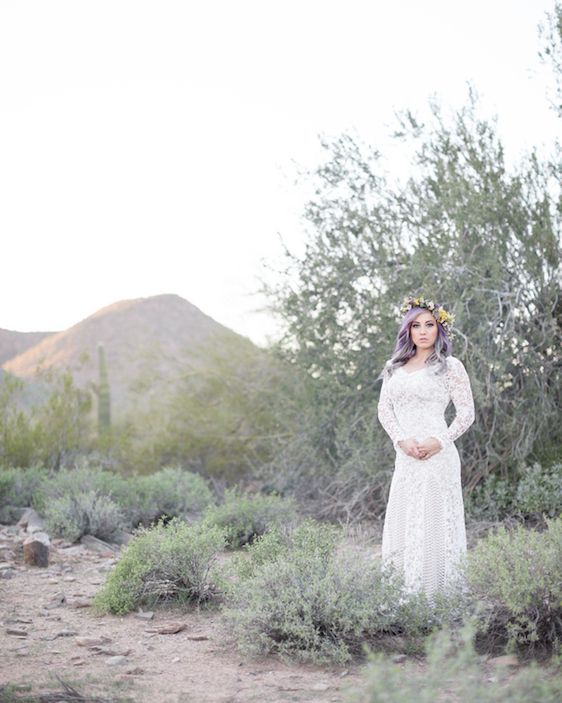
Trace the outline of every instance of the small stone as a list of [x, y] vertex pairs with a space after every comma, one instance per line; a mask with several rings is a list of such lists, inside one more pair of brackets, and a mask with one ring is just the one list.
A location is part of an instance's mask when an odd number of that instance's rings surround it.
[[0, 578], [6, 579], [10, 579], [13, 578], [14, 572], [15, 571], [11, 568], [5, 568], [1, 570], [0, 571]]
[[319, 683], [314, 684], [311, 688], [311, 690], [318, 691], [327, 691], [330, 687], [328, 684], [319, 682]]
[[27, 508], [19, 520], [17, 526], [23, 529], [26, 529], [28, 533], [41, 532], [44, 528], [44, 522], [42, 519], [33, 508]]
[[132, 534], [122, 530], [117, 530], [113, 533], [112, 538], [112, 543], [120, 545], [126, 545], [129, 543], [133, 536]]
[[69, 606], [73, 608], [83, 608], [90, 607], [91, 605], [91, 600], [86, 598], [75, 598], [75, 599], [70, 602], [69, 601]]
[[6, 630], [6, 634], [19, 637], [27, 637], [28, 633], [26, 630], [13, 628], [7, 628]]
[[172, 659], [172, 663], [178, 663], [182, 660], [178, 657], [176, 657]]
[[407, 657], [405, 654], [398, 654], [392, 657], [392, 662], [395, 663], [402, 663], [406, 661]]
[[126, 674], [135, 675], [139, 675], [144, 674], [144, 670], [140, 667], [134, 667], [136, 668], [129, 669], [125, 672]]
[[488, 660], [488, 663], [494, 666], [504, 666], [515, 667], [519, 666], [519, 662], [516, 656], [512, 655], [503, 655]]
[[89, 647], [93, 647], [106, 644], [106, 643], [111, 642], [111, 638], [105, 636], [97, 637], [93, 637], [81, 636], [76, 638], [76, 643], [78, 646]]
[[142, 611], [142, 610], [135, 613], [135, 617], [139, 619], [146, 620], [152, 620], [154, 617], [154, 612], [152, 611]]
[[151, 632], [157, 634], [176, 634], [182, 631], [188, 627], [185, 623], [170, 623], [170, 624], [162, 626], [159, 628], [146, 631]]
[[114, 547], [110, 544], [91, 535], [83, 535], [80, 539], [80, 543], [84, 545], [88, 550], [104, 555], [113, 556], [118, 551], [118, 547]]
[[59, 592], [53, 596], [45, 607], [45, 608], [50, 609], [62, 606], [66, 601], [66, 597], [64, 592]]
[[44, 567], [48, 567], [49, 557], [49, 551], [50, 543], [48, 535], [43, 532], [38, 531], [26, 538], [23, 544], [24, 558], [25, 563], [33, 566]]
[[94, 646], [89, 648], [93, 653], [98, 654], [115, 657], [120, 656], [126, 657], [133, 651], [129, 648], [116, 648], [106, 647]]
[[63, 579], [64, 582], [72, 582], [76, 581], [76, 577], [72, 576], [65, 576]]
[[116, 655], [118, 656], [113, 656], [106, 660], [106, 664], [110, 666], [116, 666], [126, 664], [127, 660], [126, 656], [122, 655]]

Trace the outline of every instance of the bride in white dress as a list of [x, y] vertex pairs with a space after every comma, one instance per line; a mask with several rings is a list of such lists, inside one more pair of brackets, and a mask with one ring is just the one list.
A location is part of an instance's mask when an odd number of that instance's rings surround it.
[[[428, 596], [449, 586], [457, 579], [459, 558], [466, 552], [466, 538], [462, 492], [460, 458], [454, 441], [466, 431], [474, 421], [475, 415], [470, 381], [463, 363], [451, 354], [451, 328], [454, 316], [432, 302], [410, 296], [405, 299], [401, 310], [404, 314], [393, 356], [386, 364], [379, 378], [383, 379], [378, 406], [378, 418], [391, 439], [396, 450], [395, 466], [390, 488], [382, 539], [382, 559], [403, 570], [407, 592], [423, 590]], [[451, 399], [457, 412], [454, 420], [448, 428], [444, 414]]]

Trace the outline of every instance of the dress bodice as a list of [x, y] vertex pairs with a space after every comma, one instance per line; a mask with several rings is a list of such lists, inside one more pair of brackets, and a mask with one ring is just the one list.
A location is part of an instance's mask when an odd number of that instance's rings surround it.
[[[469, 377], [462, 362], [453, 355], [446, 358], [447, 367], [445, 372], [439, 374], [434, 367], [428, 366], [409, 372], [403, 367], [399, 367], [390, 375], [387, 365], [384, 370], [383, 379], [378, 406], [378, 418], [393, 442], [395, 449], [398, 450], [398, 442], [409, 437], [414, 437], [420, 441], [430, 436], [436, 437], [444, 449], [451, 445], [474, 422], [475, 412]], [[454, 405], [457, 415], [449, 428], [446, 423], [445, 411], [451, 400]]]

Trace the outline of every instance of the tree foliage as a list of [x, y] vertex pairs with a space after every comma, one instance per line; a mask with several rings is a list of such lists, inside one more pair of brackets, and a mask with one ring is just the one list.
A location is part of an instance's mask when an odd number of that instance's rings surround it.
[[469, 490], [491, 471], [507, 477], [530, 456], [539, 459], [559, 451], [561, 435], [557, 412], [560, 405], [560, 332], [562, 313], [559, 278], [560, 273], [561, 191], [555, 163], [542, 161], [534, 150], [509, 169], [495, 123], [479, 117], [477, 95], [470, 89], [468, 103], [449, 118], [434, 100], [425, 124], [410, 113], [400, 114], [395, 137], [411, 161], [411, 175], [405, 182], [393, 183], [384, 175], [380, 152], [349, 134], [321, 140], [327, 159], [315, 170], [304, 175], [317, 186], [304, 211], [309, 237], [302, 257], [285, 250], [286, 266], [275, 283], [263, 283], [273, 309], [284, 322], [285, 334], [274, 350], [308, 379], [293, 417], [294, 433], [270, 467], [279, 480], [312, 497], [325, 496], [326, 509], [356, 517], [378, 505], [391, 467], [390, 445], [376, 419], [379, 386], [375, 381], [385, 361], [391, 355], [400, 317], [398, 307], [405, 294], [420, 291], [441, 302], [456, 315], [457, 335], [452, 352], [464, 361], [471, 379], [478, 418], [470, 432], [459, 440], [465, 483]]
[[70, 370], [61, 371], [39, 369], [37, 374], [46, 390], [45, 398], [35, 403], [29, 412], [22, 407], [22, 398], [25, 394], [25, 385], [22, 380], [5, 373], [0, 378], [0, 465], [26, 467], [37, 463], [47, 468], [57, 470], [67, 461], [90, 449], [91, 433], [91, 392], [76, 387]]

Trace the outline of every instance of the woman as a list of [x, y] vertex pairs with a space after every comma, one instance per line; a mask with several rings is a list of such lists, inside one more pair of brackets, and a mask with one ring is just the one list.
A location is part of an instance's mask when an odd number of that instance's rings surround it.
[[[396, 457], [383, 530], [382, 549], [383, 563], [390, 562], [403, 571], [407, 592], [423, 590], [428, 596], [451, 585], [458, 573], [458, 560], [466, 551], [466, 538], [462, 492], [460, 459], [454, 441], [465, 432], [474, 421], [474, 405], [469, 378], [462, 362], [451, 354], [451, 327], [455, 317], [440, 306], [422, 297], [404, 299], [401, 311], [404, 315], [397, 338], [395, 350], [379, 377], [383, 379], [378, 406], [378, 418], [391, 439], [396, 450]], [[447, 428], [444, 413], [451, 399], [457, 412], [454, 421]]]

